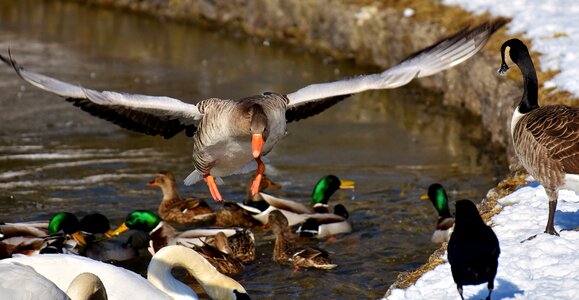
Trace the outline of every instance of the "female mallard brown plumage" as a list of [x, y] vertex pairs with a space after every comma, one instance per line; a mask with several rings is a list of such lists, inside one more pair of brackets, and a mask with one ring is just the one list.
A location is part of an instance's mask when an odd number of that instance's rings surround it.
[[158, 209], [158, 214], [163, 220], [182, 224], [198, 222], [207, 222], [212, 220], [215, 218], [215, 214], [212, 208], [202, 199], [186, 198], [180, 198], [177, 189], [174, 175], [168, 171], [160, 171], [155, 179], [147, 184], [149, 186], [156, 186], [160, 187], [163, 193], [163, 198]]
[[287, 218], [279, 211], [275, 210], [268, 215], [269, 223], [275, 235], [274, 255], [274, 261], [281, 263], [288, 263], [292, 264], [296, 267], [327, 269], [332, 269], [338, 266], [332, 263], [327, 252], [323, 250], [314, 248], [309, 248], [297, 249], [293, 243], [287, 235], [288, 229], [289, 227]]
[[502, 63], [498, 73], [505, 74], [509, 67], [505, 60], [505, 53], [508, 49], [509, 58], [520, 68], [524, 78], [524, 91], [522, 99], [513, 114], [511, 122], [511, 131], [515, 151], [519, 160], [529, 174], [539, 181], [545, 188], [549, 201], [549, 216], [545, 232], [554, 235], [559, 235], [554, 227], [554, 220], [558, 197], [558, 190], [563, 189], [570, 189], [579, 193], [579, 108], [562, 105], [553, 105], [538, 107], [538, 82], [534, 65], [525, 44], [517, 39], [512, 39], [505, 42], [501, 48]]
[[195, 247], [195, 250], [211, 263], [221, 274], [232, 275], [240, 273], [245, 268], [241, 260], [235, 257], [235, 254], [228, 244], [228, 240], [223, 232], [218, 232], [213, 239], [213, 244], [206, 243], [206, 244], [200, 247]]
[[193, 138], [193, 162], [196, 169], [184, 180], [188, 185], [204, 179], [215, 201], [223, 201], [217, 186], [219, 179], [214, 177], [248, 172], [257, 167], [256, 178], [252, 185], [252, 193], [257, 194], [260, 181], [265, 168], [260, 156], [268, 154], [276, 143], [285, 135], [287, 123], [315, 115], [353, 94], [368, 90], [397, 88], [410, 82], [415, 78], [433, 75], [463, 62], [478, 52], [486, 43], [492, 33], [505, 23], [501, 20], [482, 24], [472, 29], [468, 28], [442, 40], [411, 55], [399, 64], [381, 73], [350, 78], [328, 83], [312, 84], [290, 94], [269, 93], [233, 100], [225, 100], [214, 98], [203, 100], [194, 105], [173, 98], [91, 90], [57, 80], [37, 73], [24, 70], [13, 59], [0, 56], [0, 60], [11, 66], [21, 78], [35, 86], [66, 98], [70, 102], [95, 116], [107, 120], [127, 129], [150, 135], [159, 135], [170, 138], [182, 131]]

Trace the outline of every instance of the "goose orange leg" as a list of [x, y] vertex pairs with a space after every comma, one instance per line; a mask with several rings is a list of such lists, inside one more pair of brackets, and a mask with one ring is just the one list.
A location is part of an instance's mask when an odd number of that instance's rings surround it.
[[259, 191], [260, 184], [264, 173], [265, 171], [265, 166], [263, 162], [261, 161], [260, 157], [255, 158], [255, 159], [258, 165], [255, 178], [254, 179], [251, 186], [251, 192], [252, 196], [256, 195]]
[[213, 198], [216, 202], [220, 202], [224, 200], [223, 199], [220, 193], [213, 177], [209, 174], [205, 175], [204, 176], [204, 180], [207, 184]]

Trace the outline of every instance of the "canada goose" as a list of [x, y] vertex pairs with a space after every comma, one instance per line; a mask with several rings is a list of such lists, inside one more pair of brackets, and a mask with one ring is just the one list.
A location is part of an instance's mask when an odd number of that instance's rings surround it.
[[559, 235], [554, 227], [554, 220], [558, 197], [558, 190], [563, 189], [569, 189], [579, 193], [579, 108], [570, 107], [563, 105], [551, 105], [539, 107], [538, 102], [538, 82], [534, 66], [527, 47], [523, 42], [517, 39], [512, 39], [505, 42], [501, 48], [502, 63], [498, 72], [502, 75], [506, 73], [509, 68], [505, 59], [506, 51], [514, 63], [518, 66], [524, 76], [524, 90], [522, 98], [514, 112], [511, 121], [511, 133], [516, 154], [519, 160], [529, 174], [539, 181], [544, 187], [549, 200], [549, 215], [545, 233]]
[[89, 272], [94, 273], [102, 280], [109, 298], [114, 299], [199, 299], [190, 287], [174, 278], [170, 271], [175, 267], [183, 267], [195, 278], [212, 299], [238, 299], [238, 295], [247, 297], [245, 289], [236, 281], [220, 273], [199, 254], [192, 250], [182, 246], [168, 246], [158, 251], [150, 261], [147, 271], [147, 280], [140, 275], [125, 269], [84, 257], [74, 255], [52, 254], [32, 256], [20, 256], [0, 261], [0, 264], [6, 264], [17, 263], [30, 266], [36, 271], [57, 285], [61, 289], [67, 288], [72, 280], [80, 273]]
[[207, 222], [212, 220], [215, 218], [215, 214], [212, 208], [202, 199], [186, 198], [180, 198], [177, 189], [174, 175], [168, 171], [159, 171], [155, 179], [147, 184], [149, 186], [156, 186], [160, 187], [163, 193], [163, 198], [158, 209], [158, 213], [162, 220], [184, 224], [199, 222]]
[[293, 241], [286, 235], [289, 227], [287, 218], [279, 211], [275, 210], [270, 213], [268, 217], [270, 225], [276, 237], [275, 241], [273, 258], [275, 262], [292, 264], [296, 267], [326, 269], [332, 269], [338, 266], [332, 263], [327, 252], [321, 249], [311, 248], [304, 248], [300, 249], [295, 246]]
[[475, 205], [469, 200], [461, 200], [456, 202], [456, 210], [455, 227], [448, 244], [448, 260], [451, 266], [451, 272], [461, 298], [464, 299], [463, 294], [463, 285], [475, 285], [488, 282], [489, 295], [485, 299], [490, 300], [490, 296], [494, 287], [494, 279], [496, 275], [498, 266], [498, 258], [500, 254], [499, 242], [495, 234], [491, 228], [484, 223]]
[[0, 293], [3, 299], [10, 299], [15, 300], [24, 299], [47, 300], [67, 299], [78, 300], [106, 300], [107, 296], [105, 288], [99, 277], [91, 273], [81, 273], [72, 280], [65, 293], [54, 283], [36, 271], [30, 266], [14, 262], [0, 265]]
[[432, 236], [431, 241], [434, 243], [439, 243], [448, 242], [450, 238], [454, 224], [455, 220], [450, 212], [448, 204], [448, 198], [445, 190], [442, 185], [435, 183], [430, 185], [428, 189], [427, 194], [421, 196], [420, 200], [430, 200], [432, 203], [438, 214], [437, 226]]
[[93, 115], [107, 120], [127, 129], [150, 135], [159, 135], [170, 138], [182, 131], [193, 138], [193, 162], [195, 169], [185, 180], [186, 185], [190, 185], [202, 179], [206, 181], [214, 201], [223, 201], [217, 185], [220, 181], [217, 177], [248, 172], [257, 166], [257, 175], [252, 185], [252, 194], [257, 194], [260, 180], [266, 168], [260, 157], [268, 154], [276, 143], [285, 135], [287, 122], [295, 121], [315, 115], [353, 94], [374, 89], [388, 89], [403, 86], [415, 78], [430, 76], [463, 62], [478, 52], [486, 43], [493, 32], [503, 25], [504, 20], [488, 22], [471, 29], [467, 28], [411, 55], [399, 64], [381, 73], [340, 80], [334, 82], [310, 85], [290, 94], [269, 93], [232, 100], [225, 100], [214, 98], [203, 100], [194, 105], [173, 98], [91, 90], [67, 83], [24, 69], [11, 58], [0, 56], [1, 60], [12, 67], [21, 78], [39, 88], [66, 98], [70, 102]]

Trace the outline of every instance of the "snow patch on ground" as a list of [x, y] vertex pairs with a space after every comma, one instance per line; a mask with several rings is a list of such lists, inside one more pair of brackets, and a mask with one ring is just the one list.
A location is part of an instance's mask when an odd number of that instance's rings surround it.
[[540, 61], [542, 70], [560, 70], [561, 72], [548, 82], [543, 83], [545, 87], [553, 87], [570, 92], [579, 97], [579, 1], [571, 0], [514, 0], [510, 1], [488, 0], [443, 0], [444, 5], [457, 5], [476, 14], [487, 12], [495, 16], [510, 17], [512, 21], [507, 26], [510, 33], [523, 33], [523, 36], [532, 40], [532, 50], [541, 54]]
[[[560, 231], [561, 228], [573, 228], [579, 226], [579, 196], [572, 191], [564, 190], [560, 191], [555, 223], [561, 237], [543, 234], [548, 215], [548, 200], [543, 187], [535, 182], [519, 189], [510, 195], [498, 201], [502, 207], [502, 212], [491, 219], [490, 224], [494, 224], [493, 229], [499, 240], [501, 251], [497, 276], [495, 280], [495, 288], [491, 299], [579, 299], [579, 248], [579, 231]], [[449, 264], [445, 263], [426, 273], [415, 284], [406, 290], [397, 289], [386, 299], [460, 299], [452, 277]], [[484, 299], [487, 294], [486, 283], [475, 286], [464, 286], [464, 299]], [[521, 243], [526, 239], [538, 233], [537, 238]]]

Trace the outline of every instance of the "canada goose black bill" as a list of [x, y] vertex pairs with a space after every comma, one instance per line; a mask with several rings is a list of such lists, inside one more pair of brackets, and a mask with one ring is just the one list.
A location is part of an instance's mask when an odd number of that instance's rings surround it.
[[521, 101], [515, 109], [511, 121], [511, 133], [516, 154], [519, 160], [529, 174], [539, 181], [544, 187], [549, 200], [549, 214], [545, 232], [554, 235], [559, 235], [554, 227], [555, 214], [559, 189], [568, 189], [579, 192], [579, 108], [562, 105], [551, 105], [539, 107], [538, 102], [538, 82], [535, 68], [527, 47], [523, 42], [517, 39], [512, 39], [505, 42], [501, 48], [502, 63], [498, 73], [503, 74], [509, 69], [506, 60], [506, 54], [518, 66], [522, 73], [524, 80], [524, 91]]

